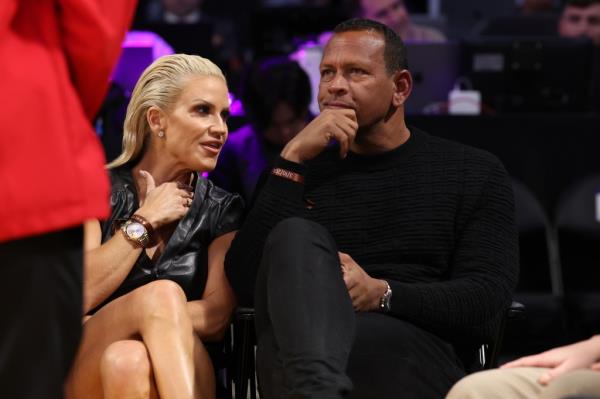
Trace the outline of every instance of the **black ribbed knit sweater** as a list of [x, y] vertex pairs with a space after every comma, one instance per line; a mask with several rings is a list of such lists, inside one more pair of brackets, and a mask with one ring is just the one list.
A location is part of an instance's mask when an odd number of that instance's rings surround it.
[[254, 284], [263, 246], [269, 232], [280, 220], [293, 216], [300, 216], [320, 223], [330, 231], [340, 251], [348, 253], [371, 277], [384, 278], [389, 282], [393, 292], [391, 304], [392, 315], [409, 321], [453, 342], [481, 342], [491, 337], [503, 311], [510, 302], [518, 275], [518, 249], [512, 190], [508, 176], [501, 163], [489, 153], [432, 136], [413, 128], [409, 140], [398, 148], [383, 154], [368, 156], [351, 153], [343, 160], [338, 157], [338, 148], [329, 148], [305, 166], [280, 159], [276, 165], [305, 175], [305, 185], [272, 175], [266, 179], [256, 200], [226, 257], [225, 269], [241, 305], [252, 305]]

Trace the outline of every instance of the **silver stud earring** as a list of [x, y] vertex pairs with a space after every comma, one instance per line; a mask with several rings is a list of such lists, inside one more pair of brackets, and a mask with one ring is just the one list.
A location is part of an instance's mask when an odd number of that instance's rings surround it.
[[158, 134], [159, 139], [160, 138], [162, 138], [166, 135], [165, 134], [163, 130], [160, 130]]

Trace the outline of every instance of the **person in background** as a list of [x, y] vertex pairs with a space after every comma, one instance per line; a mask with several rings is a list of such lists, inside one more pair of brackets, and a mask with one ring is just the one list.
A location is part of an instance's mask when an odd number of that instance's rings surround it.
[[102, 102], [108, 86], [108, 79], [120, 52], [122, 40], [130, 24], [136, 3], [132, 0], [3, 0], [0, 12], [0, 82], [4, 98], [0, 120], [0, 196], [2, 203], [0, 210], [0, 311], [2, 318], [0, 333], [0, 396], [8, 398], [61, 398], [65, 379], [80, 341], [82, 309], [83, 224], [86, 219], [107, 217], [109, 209], [109, 187], [102, 150], [91, 123]]
[[530, 15], [540, 13], [551, 13], [556, 11], [555, 0], [521, 0], [517, 2], [517, 8], [519, 13], [523, 15]]
[[242, 199], [216, 187], [199, 175], [213, 169], [228, 134], [229, 97], [224, 75], [214, 63], [202, 57], [180, 54], [161, 57], [146, 68], [135, 87], [128, 106], [123, 132], [123, 153], [108, 165], [112, 184], [111, 213], [106, 221], [91, 220], [85, 224], [85, 252], [84, 309], [87, 315], [83, 328], [83, 340], [66, 385], [66, 398], [210, 398], [215, 396], [215, 375], [205, 342], [221, 341], [236, 302], [223, 272], [223, 259], [242, 215]]
[[587, 339], [570, 345], [552, 349], [542, 353], [521, 358], [503, 365], [500, 369], [484, 371], [470, 375], [458, 382], [448, 394], [447, 399], [502, 399], [506, 398], [521, 399], [560, 399], [577, 395], [588, 397], [600, 397], [600, 334]]
[[446, 41], [445, 35], [439, 31], [431, 27], [416, 24], [411, 21], [409, 12], [403, 0], [360, 0], [360, 16], [364, 18], [371, 19], [382, 23], [390, 27], [401, 37], [404, 42], [442, 42]]
[[561, 14], [558, 25], [558, 31], [560, 36], [573, 38], [580, 37], [587, 37], [591, 39], [596, 46], [600, 46], [600, 0], [566, 0], [565, 5]]
[[283, 147], [301, 130], [305, 127], [310, 119], [309, 106], [311, 99], [311, 90], [308, 76], [297, 63], [286, 58], [272, 58], [256, 64], [251, 68], [242, 82], [241, 99], [248, 123], [232, 134], [222, 150], [220, 160], [215, 170], [210, 174], [210, 178], [218, 185], [230, 191], [240, 193], [248, 203], [262, 172], [271, 166]]

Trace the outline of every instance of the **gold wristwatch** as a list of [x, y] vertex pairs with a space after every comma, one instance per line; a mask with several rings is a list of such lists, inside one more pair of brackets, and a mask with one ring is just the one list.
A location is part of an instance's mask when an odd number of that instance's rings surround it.
[[129, 219], [121, 226], [121, 230], [127, 240], [133, 243], [138, 247], [147, 248], [151, 242], [150, 235], [147, 228], [140, 221], [133, 219]]

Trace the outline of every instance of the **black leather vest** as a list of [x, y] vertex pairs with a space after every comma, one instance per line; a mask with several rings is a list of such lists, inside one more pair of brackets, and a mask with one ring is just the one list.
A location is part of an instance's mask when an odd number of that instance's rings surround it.
[[[177, 282], [184, 290], [188, 300], [201, 299], [207, 279], [207, 257], [209, 244], [218, 236], [236, 230], [240, 227], [243, 213], [243, 202], [239, 195], [229, 193], [217, 187], [210, 181], [198, 176], [193, 201], [187, 214], [181, 219], [156, 263], [152, 263], [144, 250], [121, 285], [102, 305], [143, 285], [158, 279], [167, 279]], [[112, 212], [108, 220], [102, 223], [102, 243], [106, 242], [118, 229], [113, 228], [128, 219], [138, 208], [139, 204], [130, 166], [125, 165], [110, 171], [112, 187], [111, 200]]]

